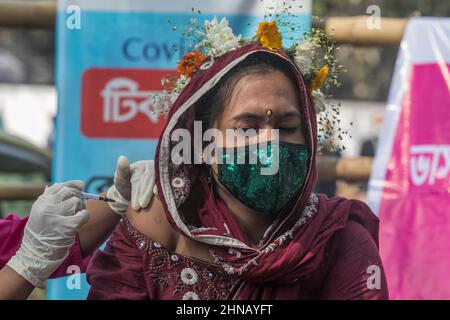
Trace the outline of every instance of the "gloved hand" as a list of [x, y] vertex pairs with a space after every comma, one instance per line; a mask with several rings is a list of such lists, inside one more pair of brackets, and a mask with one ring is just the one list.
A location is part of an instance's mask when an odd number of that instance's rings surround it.
[[85, 206], [81, 191], [84, 187], [84, 182], [75, 180], [62, 183], [58, 183], [46, 188], [44, 192], [36, 201], [33, 205], [31, 211], [30, 216], [25, 226], [23, 238], [20, 248], [7, 264], [11, 268], [36, 287], [45, 287], [45, 281], [53, 274], [66, 258], [73, 243], [76, 235], [80, 227], [89, 220], [88, 210], [85, 210]]
[[118, 160], [114, 178], [114, 185], [109, 188], [106, 196], [116, 201], [114, 202], [108, 202], [112, 210], [116, 213], [121, 216], [125, 214], [127, 210], [129, 202], [131, 201], [132, 208], [137, 211], [142, 208], [147, 207], [156, 192], [155, 183], [154, 161], [152, 160], [139, 161], [129, 165], [127, 157], [121, 155]]

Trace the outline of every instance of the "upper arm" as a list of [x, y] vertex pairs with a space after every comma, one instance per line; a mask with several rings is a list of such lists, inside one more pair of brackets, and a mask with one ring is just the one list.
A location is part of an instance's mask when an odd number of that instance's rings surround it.
[[154, 196], [147, 208], [136, 211], [129, 205], [126, 215], [131, 225], [138, 231], [147, 237], [162, 244], [165, 248], [172, 249], [176, 247], [178, 238], [177, 234], [167, 220], [165, 212], [162, 204], [158, 197]]
[[369, 233], [363, 226], [356, 222], [349, 220], [346, 227], [338, 232], [332, 241], [329, 259], [329, 270], [325, 278], [321, 292], [321, 299], [337, 299], [341, 300], [354, 299], [388, 299], [388, 291], [386, 279], [382, 263], [377, 246]]
[[106, 241], [116, 226], [121, 217], [112, 210], [105, 201], [89, 200], [86, 203], [86, 208], [88, 211], [90, 216], [88, 222], [80, 228], [78, 232], [80, 245], [83, 255], [84, 256], [88, 256]]

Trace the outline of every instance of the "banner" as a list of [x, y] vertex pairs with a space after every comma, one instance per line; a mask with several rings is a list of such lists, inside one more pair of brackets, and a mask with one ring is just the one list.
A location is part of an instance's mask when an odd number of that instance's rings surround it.
[[[58, 96], [58, 109], [56, 125], [53, 176], [55, 182], [74, 179], [86, 180], [87, 192], [98, 193], [106, 190], [111, 184], [117, 158], [122, 154], [128, 156], [131, 162], [153, 158], [158, 138], [164, 123], [156, 118], [151, 111], [151, 94], [161, 89], [161, 78], [173, 74], [177, 62], [189, 48], [181, 34], [173, 31], [173, 26], [185, 26], [194, 17], [201, 25], [204, 19], [226, 16], [236, 34], [241, 34], [246, 37], [254, 34], [259, 21], [263, 20], [267, 5], [273, 6], [278, 1], [242, 0], [172, 0], [168, 1], [158, 0], [147, 1], [127, 0], [116, 1], [110, 0], [59, 0], [57, 16], [57, 55], [56, 81]], [[66, 278], [49, 281], [48, 299], [85, 299], [89, 287], [84, 276], [79, 280], [75, 267]], [[297, 15], [296, 22], [303, 26], [303, 31], [309, 31], [311, 23], [311, 0], [302, 0], [302, 8], [292, 10]], [[290, 39], [284, 39], [287, 46]]]
[[450, 19], [440, 18], [412, 18], [408, 24], [401, 44], [391, 88], [383, 127], [369, 185], [368, 203], [380, 219], [380, 250], [388, 281], [391, 299], [450, 299], [450, 88]]

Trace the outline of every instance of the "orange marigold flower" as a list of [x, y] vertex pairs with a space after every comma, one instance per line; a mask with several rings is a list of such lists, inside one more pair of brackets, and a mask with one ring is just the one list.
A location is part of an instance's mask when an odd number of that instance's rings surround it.
[[328, 65], [325, 65], [317, 72], [315, 77], [312, 82], [311, 87], [312, 91], [317, 90], [321, 88], [325, 80], [329, 73], [329, 69]]
[[179, 74], [184, 75], [187, 77], [191, 77], [193, 73], [195, 73], [200, 67], [200, 66], [209, 58], [201, 53], [201, 52], [195, 50], [193, 51], [187, 52], [183, 57], [181, 61], [177, 63], [177, 70]]
[[260, 22], [258, 27], [257, 34], [259, 41], [262, 46], [271, 50], [278, 50], [282, 48], [282, 37], [280, 33], [277, 25], [275, 21], [270, 22]]
[[176, 76], [170, 76], [162, 79], [162, 86], [164, 91], [171, 91], [175, 88], [178, 77]]

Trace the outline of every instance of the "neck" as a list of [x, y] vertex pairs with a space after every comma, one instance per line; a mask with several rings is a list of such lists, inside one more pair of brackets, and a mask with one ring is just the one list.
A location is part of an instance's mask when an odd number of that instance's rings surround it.
[[221, 199], [224, 201], [228, 208], [235, 217], [237, 222], [241, 229], [244, 233], [249, 241], [250, 246], [257, 247], [260, 241], [263, 237], [265, 232], [269, 228], [273, 221], [275, 217], [268, 215], [262, 215], [244, 205], [236, 199], [225, 189], [221, 186], [217, 186], [216, 190]]

